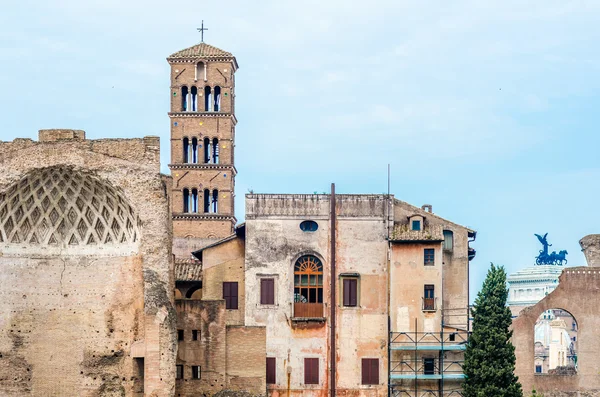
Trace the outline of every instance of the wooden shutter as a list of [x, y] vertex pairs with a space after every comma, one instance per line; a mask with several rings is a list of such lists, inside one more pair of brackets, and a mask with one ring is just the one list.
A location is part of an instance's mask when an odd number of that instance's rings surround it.
[[319, 358], [305, 358], [304, 363], [304, 384], [319, 384]]
[[266, 383], [269, 384], [276, 384], [276, 358], [271, 357], [267, 357], [266, 360]]
[[230, 299], [231, 295], [231, 286], [229, 282], [224, 282], [223, 285], [223, 299], [225, 300], [226, 304], [226, 309], [230, 309], [231, 303]]
[[231, 305], [230, 309], [238, 309], [238, 283], [236, 282], [232, 282], [231, 285]]
[[379, 359], [369, 359], [363, 358], [361, 364], [362, 362], [362, 385], [370, 385], [379, 384]]
[[274, 295], [274, 279], [261, 279], [261, 304], [271, 305], [275, 304]]
[[357, 278], [343, 278], [343, 306], [357, 306]]

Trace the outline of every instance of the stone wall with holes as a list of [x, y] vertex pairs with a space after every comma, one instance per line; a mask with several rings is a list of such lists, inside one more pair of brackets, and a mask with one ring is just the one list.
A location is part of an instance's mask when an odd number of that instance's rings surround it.
[[[533, 389], [547, 397], [574, 397], [578, 396], [595, 397], [600, 396], [600, 362], [597, 358], [600, 354], [600, 308], [598, 304], [600, 297], [600, 271], [596, 254], [600, 251], [597, 235], [584, 238], [580, 243], [586, 254], [590, 267], [578, 267], [566, 268], [559, 278], [559, 283], [556, 289], [535, 305], [524, 309], [513, 322], [513, 343], [516, 349], [516, 366], [515, 370], [526, 396]], [[570, 313], [577, 323], [577, 373], [573, 375], [536, 374], [534, 362], [534, 328], [539, 316], [548, 309], [562, 309]]]
[[[40, 140], [16, 139], [11, 142], [0, 142], [0, 295], [0, 396], [57, 396], [72, 395], [93, 396], [138, 395], [173, 396], [175, 387], [176, 318], [172, 298], [171, 249], [172, 240], [168, 201], [167, 181], [159, 173], [159, 141], [157, 137], [134, 139], [85, 140], [85, 132], [74, 130], [40, 130]], [[137, 368], [142, 361], [144, 372]]]
[[[328, 396], [329, 376], [331, 306], [335, 304], [337, 315], [336, 339], [337, 359], [337, 394], [360, 396], [387, 396], [387, 236], [391, 211], [390, 202], [385, 195], [337, 195], [336, 288], [336, 301], [331, 303], [330, 195], [248, 194], [246, 198], [246, 249], [245, 322], [247, 326], [265, 326], [267, 331], [267, 357], [276, 358], [276, 383], [267, 385], [268, 393], [272, 395], [289, 396], [304, 393], [316, 396]], [[304, 318], [294, 312], [294, 301], [303, 299], [294, 295], [294, 268], [297, 260], [307, 255], [318, 257], [323, 267], [323, 299], [321, 318]], [[341, 281], [343, 277], [355, 277], [359, 280], [357, 306], [343, 307]], [[363, 358], [379, 358], [379, 378], [377, 384], [361, 385], [361, 362]], [[319, 358], [318, 384], [304, 384], [304, 358]], [[260, 286], [263, 278], [274, 278], [274, 305], [261, 304]], [[303, 221], [315, 221], [318, 228], [303, 231], [300, 226]]]

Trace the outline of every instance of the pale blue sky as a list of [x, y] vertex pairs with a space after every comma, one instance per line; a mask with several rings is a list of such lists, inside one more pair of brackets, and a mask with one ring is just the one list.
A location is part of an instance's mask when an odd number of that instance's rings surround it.
[[600, 1], [512, 0], [403, 1], [281, 0], [252, 1], [62, 0], [21, 0], [3, 4], [0, 16], [0, 89], [1, 140], [35, 136], [40, 128], [85, 128], [89, 138], [161, 136], [163, 171], [168, 172], [169, 102], [168, 55], [200, 41], [196, 29], [203, 18], [208, 29], [204, 41], [235, 54], [241, 67], [237, 74], [237, 216], [243, 218], [243, 196], [251, 188], [257, 192], [327, 192], [332, 181], [341, 193], [382, 193], [386, 191], [386, 166], [391, 162], [393, 194], [415, 205], [432, 204], [435, 213], [478, 230], [477, 257], [472, 263], [471, 291], [478, 290], [490, 261], [506, 266], [509, 273], [532, 264], [540, 246], [533, 234], [548, 232], [554, 250], [567, 249], [571, 265], [585, 264], [577, 241], [586, 234], [599, 232], [599, 164], [598, 107], [600, 103]]

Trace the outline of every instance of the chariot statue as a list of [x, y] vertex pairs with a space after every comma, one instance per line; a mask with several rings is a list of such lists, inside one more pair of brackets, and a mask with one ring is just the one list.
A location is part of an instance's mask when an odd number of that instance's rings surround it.
[[569, 253], [565, 250], [562, 250], [557, 253], [554, 251], [550, 254], [548, 248], [553, 245], [548, 243], [547, 238], [548, 232], [543, 237], [535, 233], [535, 235], [543, 246], [543, 249], [539, 251], [539, 254], [536, 258], [536, 265], [557, 265], [559, 266], [566, 265], [568, 261], [567, 262], [566, 255]]

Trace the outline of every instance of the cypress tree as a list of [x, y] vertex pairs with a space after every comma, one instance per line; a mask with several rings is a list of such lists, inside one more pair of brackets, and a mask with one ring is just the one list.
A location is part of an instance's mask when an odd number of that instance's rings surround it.
[[466, 377], [463, 387], [464, 397], [522, 397], [522, 389], [518, 379], [514, 374], [515, 362], [515, 349], [510, 340], [512, 333], [509, 329], [512, 321], [510, 309], [506, 305], [508, 293], [506, 285], [506, 274], [504, 268], [500, 266], [496, 266], [492, 263], [481, 290], [478, 294], [473, 309], [473, 330], [468, 342], [465, 354], [464, 372]]

